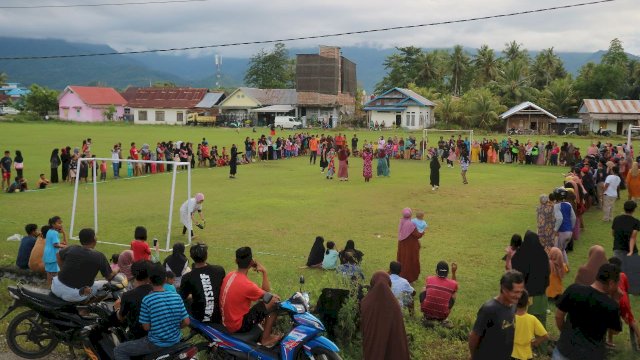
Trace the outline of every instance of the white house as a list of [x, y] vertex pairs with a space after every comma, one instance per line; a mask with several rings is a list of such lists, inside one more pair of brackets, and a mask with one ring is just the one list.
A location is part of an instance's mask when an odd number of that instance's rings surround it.
[[188, 111], [195, 108], [203, 99], [207, 93], [209, 89], [199, 88], [145, 88], [129, 87], [122, 95], [127, 101], [127, 106], [124, 110], [125, 118], [132, 119], [135, 124], [144, 124], [151, 125], [155, 124], [180, 125], [186, 124], [187, 116]]
[[640, 124], [640, 100], [626, 100], [604, 99], [584, 99], [578, 113], [588, 127], [590, 131], [606, 130], [610, 130], [619, 135], [627, 134], [628, 125], [636, 125]]
[[435, 118], [433, 112], [436, 104], [411, 90], [402, 88], [393, 88], [376, 97], [365, 104], [364, 110], [367, 111], [368, 117], [370, 124], [378, 124], [379, 126], [390, 127], [396, 126], [413, 130], [428, 128], [435, 124]]

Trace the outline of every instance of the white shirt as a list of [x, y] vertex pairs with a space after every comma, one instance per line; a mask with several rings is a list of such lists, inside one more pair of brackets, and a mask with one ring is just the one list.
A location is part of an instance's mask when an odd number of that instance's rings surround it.
[[401, 306], [407, 304], [407, 299], [411, 297], [414, 291], [414, 289], [407, 280], [395, 274], [391, 274], [390, 277], [392, 283], [391, 288], [392, 292], [399, 302]]
[[620, 185], [621, 181], [620, 177], [617, 175], [608, 175], [605, 180], [605, 184], [608, 184], [608, 186], [604, 193], [604, 195], [617, 198], [618, 194], [618, 186]]
[[191, 214], [197, 211], [202, 210], [202, 204], [198, 204], [195, 198], [191, 198], [183, 203], [180, 208], [180, 215], [181, 221], [186, 228], [190, 230], [191, 228]]

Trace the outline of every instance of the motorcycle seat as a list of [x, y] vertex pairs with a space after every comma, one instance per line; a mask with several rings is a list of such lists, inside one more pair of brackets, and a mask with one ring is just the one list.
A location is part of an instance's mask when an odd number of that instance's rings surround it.
[[73, 305], [73, 304], [63, 300], [55, 295], [49, 290], [34, 288], [23, 286], [21, 289], [26, 296], [31, 297], [37, 300], [55, 308], [61, 308], [67, 306]]
[[231, 333], [221, 324], [211, 324], [212, 327], [217, 330], [228, 334], [246, 343], [256, 343], [259, 339], [262, 334], [262, 329], [257, 325], [253, 327], [250, 331], [246, 332], [241, 332]]

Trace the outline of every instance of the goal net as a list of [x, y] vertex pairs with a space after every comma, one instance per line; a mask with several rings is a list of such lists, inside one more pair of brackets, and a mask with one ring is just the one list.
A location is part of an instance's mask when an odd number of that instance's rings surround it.
[[[126, 174], [129, 162], [134, 168], [138, 163], [142, 166], [149, 164], [162, 165], [167, 166], [172, 164], [172, 169], [163, 174], [171, 174], [171, 183], [168, 208], [168, 216], [165, 246], [159, 245], [159, 249], [163, 251], [170, 251], [172, 227], [174, 213], [174, 202], [176, 195], [176, 184], [178, 167], [182, 166], [186, 171], [186, 199], [191, 199], [191, 166], [190, 162], [121, 159], [117, 160], [109, 158], [79, 158], [77, 166], [70, 224], [69, 237], [73, 239], [77, 239], [74, 235], [74, 231], [77, 221], [77, 215], [80, 206], [79, 201], [80, 170], [83, 162], [87, 163], [88, 170], [91, 175], [91, 183], [93, 198], [93, 211], [85, 207], [83, 213], [93, 212], [93, 227], [97, 236], [99, 232], [99, 209], [98, 184], [103, 184], [98, 179], [100, 175], [100, 163], [105, 162], [111, 165], [106, 168], [111, 169], [115, 162], [119, 162], [123, 165], [120, 174]], [[117, 219], [134, 221], [140, 216], [143, 227], [145, 221], [151, 221], [156, 218], [153, 209], [157, 209], [157, 202], [161, 201], [161, 188], [156, 188], [155, 184], [146, 184], [144, 190], [135, 188], [136, 195], [144, 199], [135, 201], [140, 208], [132, 207], [131, 193], [123, 193], [116, 189], [112, 189], [108, 195], [119, 199], [110, 199], [117, 204], [104, 200], [109, 208], [107, 212], [112, 214], [117, 213]], [[129, 246], [129, 244], [113, 241], [105, 241], [98, 238], [98, 242], [108, 244], [122, 246]], [[187, 231], [187, 245], [191, 244], [191, 232]], [[127, 230], [131, 224], [132, 232], [134, 223], [126, 222]], [[136, 179], [140, 177], [122, 177], [122, 181], [126, 179]], [[159, 174], [152, 177], [162, 176]], [[149, 233], [158, 233], [154, 231]], [[127, 190], [132, 191], [129, 187]], [[137, 214], [138, 216], [131, 216]]]
[[[468, 137], [469, 143], [473, 143], [473, 137], [474, 131], [465, 129], [461, 130], [450, 130], [428, 129], [423, 129], [422, 145], [423, 143], [422, 153], [425, 154], [422, 158], [427, 160], [426, 152], [429, 147], [436, 147], [438, 140], [437, 135], [442, 136], [447, 141], [449, 140], [443, 136], [447, 135], [448, 136], [458, 134], [464, 137]], [[433, 139], [428, 139], [430, 135]]]

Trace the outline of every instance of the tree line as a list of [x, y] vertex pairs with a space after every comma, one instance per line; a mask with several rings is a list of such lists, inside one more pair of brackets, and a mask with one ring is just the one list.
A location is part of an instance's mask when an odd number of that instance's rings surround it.
[[396, 48], [397, 52], [387, 57], [384, 63], [387, 73], [376, 87], [376, 94], [394, 87], [409, 88], [437, 103], [436, 118], [442, 127], [466, 127], [492, 129], [502, 129], [502, 123], [497, 116], [506, 109], [525, 101], [535, 102], [557, 116], [567, 117], [576, 116], [580, 102], [584, 98], [638, 99], [640, 95], [640, 61], [628, 57], [620, 40], [614, 38], [599, 64], [589, 62], [583, 66], [575, 78], [565, 70], [563, 62], [552, 48], [542, 50], [532, 59], [527, 49], [515, 41], [507, 43], [500, 54], [486, 45], [481, 46], [475, 54], [470, 54], [459, 44], [448, 50], [441, 49], [426, 51], [414, 46]]

